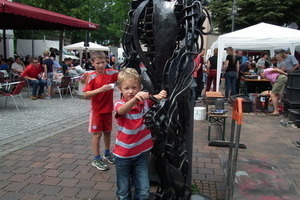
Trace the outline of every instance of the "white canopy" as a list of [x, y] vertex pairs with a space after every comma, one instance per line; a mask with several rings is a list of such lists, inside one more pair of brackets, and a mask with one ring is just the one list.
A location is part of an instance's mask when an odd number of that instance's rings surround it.
[[[84, 47], [84, 42], [80, 42], [76, 43], [62, 47], [65, 49], [68, 50], [73, 50], [82, 51], [86, 49], [85, 45]], [[105, 51], [110, 51], [110, 48], [105, 46], [102, 46], [102, 45], [90, 42], [89, 43], [89, 47], [87, 47], [87, 50], [90, 51], [98, 50]]]
[[102, 45], [90, 42], [89, 43], [89, 47], [85, 47], [84, 44], [84, 42], [80, 42], [76, 43], [62, 47], [65, 49], [70, 51], [74, 50], [79, 51], [80, 55], [80, 65], [82, 65], [82, 55], [84, 50], [91, 51], [97, 51], [95, 50], [104, 51], [108, 51], [109, 53], [110, 49], [111, 48], [104, 46], [102, 46]]
[[[212, 49], [218, 48], [218, 61], [217, 82], [219, 82], [221, 72], [222, 64], [222, 57], [224, 48], [231, 46], [235, 49], [244, 50], [271, 50], [271, 56], [275, 55], [274, 54], [274, 50], [278, 49], [289, 48], [292, 53], [295, 51], [296, 46], [300, 45], [300, 31], [298, 30], [287, 28], [265, 23], [261, 23], [236, 31], [219, 36], [217, 41], [212, 45]], [[219, 86], [217, 83], [217, 91], [219, 91]]]

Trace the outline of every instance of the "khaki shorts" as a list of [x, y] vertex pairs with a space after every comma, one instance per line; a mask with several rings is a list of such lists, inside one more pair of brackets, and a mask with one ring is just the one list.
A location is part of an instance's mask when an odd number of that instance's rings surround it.
[[277, 79], [274, 85], [273, 84], [272, 93], [277, 94], [283, 94], [284, 88], [287, 82], [287, 76], [283, 75], [279, 75], [277, 78]]

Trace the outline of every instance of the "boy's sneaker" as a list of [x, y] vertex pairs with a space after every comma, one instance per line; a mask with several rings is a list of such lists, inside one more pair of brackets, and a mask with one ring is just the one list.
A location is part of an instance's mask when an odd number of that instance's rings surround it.
[[92, 166], [96, 167], [98, 169], [103, 171], [108, 170], [108, 166], [101, 160], [95, 160], [92, 162]]
[[107, 154], [109, 155], [103, 155], [103, 159], [107, 161], [107, 162], [111, 164], [115, 164], [115, 156], [111, 153]]

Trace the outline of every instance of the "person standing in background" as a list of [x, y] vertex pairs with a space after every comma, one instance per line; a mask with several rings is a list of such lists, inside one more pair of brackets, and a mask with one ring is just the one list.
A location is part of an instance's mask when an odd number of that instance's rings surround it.
[[203, 49], [197, 56], [194, 60], [195, 68], [193, 75], [194, 79], [195, 79], [197, 86], [195, 89], [195, 98], [196, 102], [200, 102], [200, 101], [202, 98], [202, 91], [204, 87], [203, 78], [203, 67], [204, 61], [205, 49]]
[[269, 57], [267, 52], [263, 52], [261, 55], [261, 57], [257, 62], [256, 67], [257, 65], [257, 74], [260, 74], [262, 70], [266, 69], [270, 67], [270, 62], [269, 64], [268, 57]]
[[44, 70], [44, 77], [47, 81], [47, 91], [48, 93], [46, 97], [44, 98], [48, 99], [51, 99], [52, 93], [52, 87], [54, 76], [53, 69], [54, 71], [54, 65], [53, 60], [48, 56], [50, 56], [50, 52], [47, 50], [43, 52], [44, 57], [42, 63]]
[[213, 51], [213, 56], [208, 59], [207, 66], [208, 74], [207, 81], [206, 92], [209, 91], [210, 91], [212, 82], [213, 84], [213, 91], [216, 91], [216, 85], [217, 69], [217, 62], [218, 52], [218, 48], [215, 48]]
[[299, 63], [295, 57], [295, 56], [289, 54], [289, 52], [285, 50], [282, 50], [281, 53], [283, 53], [284, 57], [283, 71], [288, 72], [294, 71], [300, 68]]
[[[225, 74], [225, 87], [226, 85], [225, 93], [225, 97], [227, 101], [230, 93], [230, 95], [235, 95], [237, 91], [236, 90], [236, 82], [238, 77], [239, 67], [239, 61], [237, 56], [235, 55], [232, 47], [229, 47], [225, 49], [228, 55], [227, 55], [224, 66]], [[231, 94], [230, 92], [231, 90]]]

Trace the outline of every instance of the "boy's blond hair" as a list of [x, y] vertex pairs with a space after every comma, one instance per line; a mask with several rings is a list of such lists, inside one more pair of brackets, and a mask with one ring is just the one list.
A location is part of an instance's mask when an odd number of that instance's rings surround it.
[[46, 49], [43, 53], [44, 57], [46, 57], [50, 55], [50, 52], [47, 50]]
[[90, 55], [92, 61], [94, 61], [96, 58], [101, 59], [106, 59], [106, 54], [102, 51], [93, 51]]
[[125, 80], [133, 80], [138, 82], [138, 84], [141, 84], [141, 78], [137, 71], [135, 69], [131, 68], [124, 68], [119, 72], [118, 77], [117, 83], [120, 87], [124, 81]]

